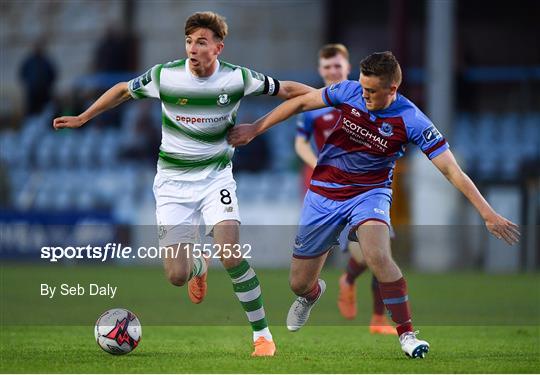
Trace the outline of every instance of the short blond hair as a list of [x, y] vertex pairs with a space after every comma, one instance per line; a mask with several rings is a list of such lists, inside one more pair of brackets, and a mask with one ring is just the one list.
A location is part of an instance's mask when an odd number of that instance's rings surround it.
[[205, 28], [211, 30], [214, 34], [215, 38], [221, 41], [227, 36], [228, 30], [228, 26], [226, 22], [224, 17], [214, 12], [207, 11], [205, 12], [199, 12], [195, 13], [189, 17], [186, 21], [185, 28], [185, 36], [192, 34], [196, 30], [200, 28]]
[[322, 47], [319, 51], [319, 58], [330, 58], [340, 54], [348, 60], [349, 58], [349, 53], [347, 48], [345, 45], [338, 43], [334, 44], [327, 44]]

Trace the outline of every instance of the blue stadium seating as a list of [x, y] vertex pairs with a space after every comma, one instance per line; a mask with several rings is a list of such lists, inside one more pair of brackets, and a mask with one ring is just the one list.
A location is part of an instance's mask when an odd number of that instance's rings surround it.
[[[24, 211], [31, 210], [64, 211], [81, 210], [110, 210], [119, 221], [128, 223], [132, 220], [138, 206], [145, 202], [153, 203], [152, 186], [155, 167], [151, 165], [142, 165], [136, 161], [120, 160], [118, 149], [127, 136], [136, 111], [126, 110], [121, 126], [96, 128], [90, 126], [79, 130], [52, 131], [47, 116], [39, 116], [27, 119], [18, 132], [7, 130], [0, 133], [0, 162], [8, 173], [8, 186], [11, 192], [12, 209]], [[540, 113], [518, 113], [514, 112], [498, 114], [486, 113], [461, 113], [456, 118], [449, 139], [452, 148], [466, 170], [474, 174], [476, 179], [495, 179], [512, 181], [518, 178], [522, 164], [527, 161], [540, 162]], [[295, 132], [294, 119], [270, 130], [267, 135], [272, 153], [272, 162], [269, 170], [257, 174], [241, 172], [236, 173], [238, 197], [241, 202], [262, 202], [272, 200], [280, 202], [297, 202], [301, 199], [300, 178], [293, 166], [298, 164], [293, 145]], [[248, 121], [267, 112], [273, 106], [265, 102], [263, 105], [250, 105], [247, 112], [251, 114], [249, 119], [245, 120], [240, 116], [238, 122]], [[159, 105], [152, 108], [154, 118], [159, 122]]]

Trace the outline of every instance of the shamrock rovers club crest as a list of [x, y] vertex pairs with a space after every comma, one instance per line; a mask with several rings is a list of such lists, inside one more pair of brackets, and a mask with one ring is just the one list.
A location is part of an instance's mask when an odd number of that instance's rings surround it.
[[158, 229], [158, 236], [160, 240], [163, 240], [165, 237], [167, 233], [167, 231], [164, 225], [160, 225]]
[[220, 106], [224, 106], [229, 104], [230, 102], [230, 97], [228, 96], [229, 95], [225, 93], [220, 95], [219, 96], [217, 100], [217, 104]]

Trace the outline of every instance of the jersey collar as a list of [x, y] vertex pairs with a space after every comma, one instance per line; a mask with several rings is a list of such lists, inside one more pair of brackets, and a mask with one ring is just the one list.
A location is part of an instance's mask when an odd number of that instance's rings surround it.
[[198, 77], [194, 75], [193, 74], [189, 68], [190, 60], [189, 58], [188, 58], [185, 65], [186, 72], [191, 78], [197, 82], [202, 83], [210, 81], [214, 79], [219, 71], [220, 67], [220, 62], [217, 58], [216, 60], [216, 68], [212, 74], [211, 76], [205, 77]]
[[[367, 106], [366, 109], [367, 111], [370, 116], [370, 119], [375, 120], [378, 116], [382, 115], [386, 115], [393, 112], [397, 105], [398, 105], [398, 101], [400, 100], [401, 96], [399, 93], [396, 93], [396, 97], [395, 98], [389, 106], [383, 109], [373, 111], [367, 110]], [[362, 97], [362, 101], [365, 107], [365, 101]]]

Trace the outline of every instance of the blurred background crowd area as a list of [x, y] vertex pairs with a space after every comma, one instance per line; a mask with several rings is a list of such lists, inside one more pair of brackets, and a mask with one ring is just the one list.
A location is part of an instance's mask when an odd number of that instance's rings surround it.
[[[185, 57], [183, 28], [186, 18], [195, 11], [212, 10], [225, 16], [230, 28], [221, 59], [285, 80], [296, 80], [319, 88], [323, 84], [317, 73], [317, 52], [324, 43], [343, 43], [350, 49], [352, 69], [349, 79], [358, 79], [359, 61], [370, 52], [392, 50], [403, 67], [404, 81], [400, 91], [429, 115], [448, 140], [462, 166], [496, 208], [524, 227], [525, 236], [519, 252], [494, 257], [502, 269], [538, 268], [538, 222], [540, 214], [540, 50], [538, 46], [540, 3], [533, 0], [500, 1], [430, 0], [391, 0], [359, 2], [338, 0], [286, 1], [191, 1], [145, 0], [91, 1], [22, 0], [1, 2], [0, 175], [0, 222], [64, 221], [75, 222], [96, 216], [113, 224], [154, 224], [152, 185], [161, 135], [160, 102], [152, 100], [131, 101], [93, 120], [82, 129], [53, 131], [53, 117], [78, 114], [114, 83], [134, 78], [156, 64]], [[292, 118], [236, 152], [234, 166], [243, 221], [249, 224], [296, 224], [303, 195], [301, 163], [294, 151], [295, 122]], [[429, 163], [416, 161], [414, 153], [397, 164], [393, 217], [394, 225], [483, 225], [461, 196], [449, 192], [443, 177], [432, 178]], [[244, 98], [236, 123], [251, 122], [279, 104], [279, 99]], [[453, 262], [443, 257], [447, 250], [438, 252], [402, 241], [427, 268], [445, 267]], [[438, 219], [433, 221], [428, 207]]]

